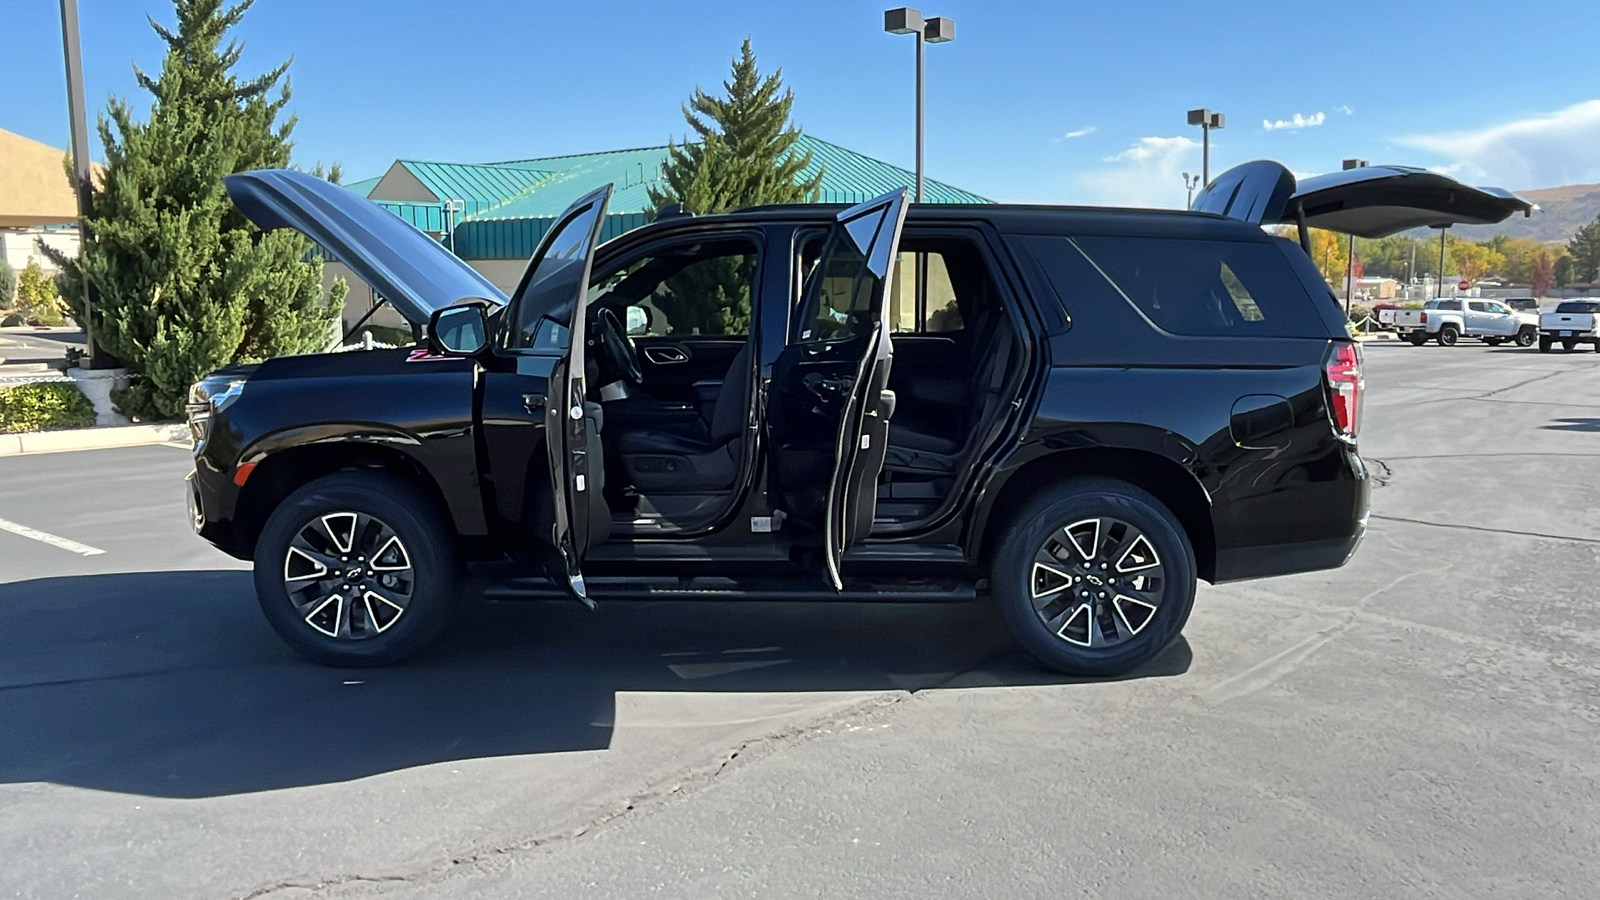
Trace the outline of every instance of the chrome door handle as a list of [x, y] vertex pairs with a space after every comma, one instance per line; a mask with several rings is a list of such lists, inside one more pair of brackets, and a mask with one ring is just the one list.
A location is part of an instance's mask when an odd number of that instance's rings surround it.
[[689, 357], [687, 353], [681, 349], [674, 347], [648, 347], [643, 351], [645, 356], [653, 363], [660, 365], [676, 364], [688, 361]]

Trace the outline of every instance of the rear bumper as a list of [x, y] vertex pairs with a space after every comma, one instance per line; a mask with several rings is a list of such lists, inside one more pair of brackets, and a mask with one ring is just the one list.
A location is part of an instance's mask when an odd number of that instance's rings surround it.
[[1238, 581], [1337, 568], [1349, 561], [1364, 537], [1369, 522], [1370, 480], [1365, 465], [1352, 448], [1344, 452], [1344, 471], [1334, 484], [1304, 498], [1305, 506], [1317, 518], [1333, 517], [1343, 522], [1331, 537], [1274, 544], [1260, 544], [1243, 547], [1221, 547], [1217, 550], [1214, 583]]

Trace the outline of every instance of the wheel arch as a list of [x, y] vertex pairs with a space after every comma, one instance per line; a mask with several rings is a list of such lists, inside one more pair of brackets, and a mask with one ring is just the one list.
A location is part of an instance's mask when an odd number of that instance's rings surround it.
[[1209, 582], [1215, 577], [1216, 541], [1209, 496], [1196, 478], [1178, 462], [1151, 451], [1127, 448], [1089, 448], [1058, 451], [1033, 459], [1009, 473], [986, 512], [981, 514], [975, 530], [977, 558], [985, 568], [994, 554], [1000, 536], [1020, 507], [1044, 488], [1075, 477], [1103, 477], [1121, 480], [1147, 491], [1168, 507], [1180, 522], [1194, 550], [1197, 576]]
[[393, 446], [355, 441], [336, 441], [291, 446], [276, 450], [259, 459], [240, 491], [233, 517], [234, 534], [239, 543], [252, 552], [268, 517], [294, 491], [319, 478], [342, 471], [368, 469], [377, 469], [397, 475], [416, 487], [435, 504], [438, 511], [448, 522], [452, 509], [438, 484], [418, 460]]

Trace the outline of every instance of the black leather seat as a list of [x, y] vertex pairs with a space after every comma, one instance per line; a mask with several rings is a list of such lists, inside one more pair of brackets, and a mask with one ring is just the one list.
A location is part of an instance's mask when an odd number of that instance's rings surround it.
[[972, 344], [968, 347], [969, 371], [973, 371], [972, 389], [962, 401], [963, 413], [952, 431], [934, 431], [923, 421], [908, 417], [891, 419], [884, 467], [892, 471], [931, 475], [950, 475], [956, 473], [969, 440], [1004, 398], [1013, 345], [1010, 327], [1003, 312], [992, 308], [974, 324]]
[[615, 445], [625, 474], [639, 492], [648, 494], [692, 493], [732, 490], [742, 461], [751, 381], [750, 348], [748, 342], [733, 359], [707, 422], [697, 418], [632, 427], [617, 435]]

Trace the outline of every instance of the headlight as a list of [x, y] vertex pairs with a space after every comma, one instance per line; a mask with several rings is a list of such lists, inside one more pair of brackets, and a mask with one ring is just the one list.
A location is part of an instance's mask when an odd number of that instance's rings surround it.
[[209, 435], [212, 419], [240, 396], [246, 379], [231, 377], [211, 376], [191, 386], [187, 408], [188, 422], [197, 451]]

